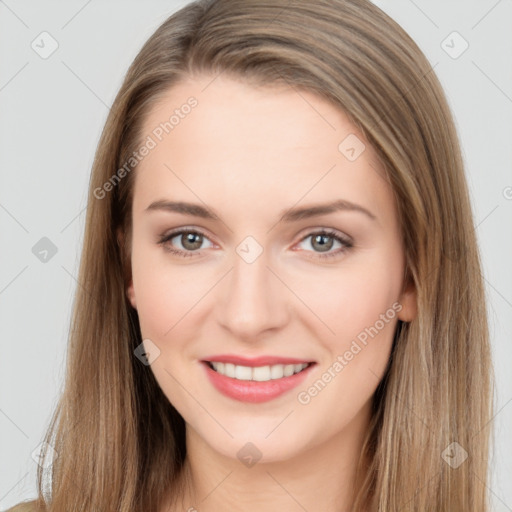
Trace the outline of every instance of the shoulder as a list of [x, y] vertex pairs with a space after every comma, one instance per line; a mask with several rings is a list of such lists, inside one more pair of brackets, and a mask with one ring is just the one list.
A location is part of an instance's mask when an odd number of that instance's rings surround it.
[[37, 505], [37, 501], [35, 500], [31, 500], [33, 501], [28, 501], [20, 503], [19, 503], [13, 507], [5, 511], [6, 512], [35, 512], [38, 510]]

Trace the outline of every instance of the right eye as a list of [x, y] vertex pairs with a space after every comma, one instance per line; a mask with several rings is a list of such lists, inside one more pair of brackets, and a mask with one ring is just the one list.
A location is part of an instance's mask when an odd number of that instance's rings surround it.
[[[158, 243], [162, 245], [166, 251], [181, 257], [188, 257], [195, 256], [204, 241], [209, 239], [204, 234], [194, 229], [186, 228], [180, 228], [180, 229], [164, 235], [160, 237]], [[175, 238], [182, 248], [175, 248], [172, 242]]]

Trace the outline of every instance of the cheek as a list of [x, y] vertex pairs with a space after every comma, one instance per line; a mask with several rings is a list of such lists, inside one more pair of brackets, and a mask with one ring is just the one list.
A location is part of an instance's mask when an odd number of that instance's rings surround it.
[[[327, 382], [325, 391], [321, 391], [322, 398], [314, 399], [318, 407], [332, 407], [333, 403], [339, 404], [346, 413], [340, 412], [339, 422], [343, 420], [345, 414], [355, 414], [359, 407], [370, 398], [383, 375], [388, 363], [401, 305], [398, 301], [400, 296], [402, 269], [401, 255], [391, 250], [370, 254], [365, 258], [349, 260], [338, 271], [329, 273], [329, 279], [316, 279], [312, 276], [302, 284], [301, 291], [307, 299], [307, 304], [323, 322], [314, 319], [309, 328], [316, 331], [318, 340], [323, 346], [325, 355], [322, 359], [319, 370], [319, 379]], [[321, 382], [317, 389], [323, 389]], [[312, 393], [320, 392], [315, 388]]]
[[390, 320], [395, 320], [397, 311], [400, 307], [397, 303], [400, 296], [401, 282], [401, 268], [399, 264], [385, 264], [386, 258], [376, 258], [371, 262], [359, 262], [342, 266], [337, 270], [325, 274], [325, 278], [317, 274], [301, 280], [301, 286], [297, 293], [324, 324], [326, 334], [325, 339], [331, 339], [333, 344], [343, 344], [357, 336], [361, 332], [378, 322], [379, 330], [387, 330], [380, 324], [381, 315], [386, 315], [386, 329]]
[[401, 308], [397, 300], [399, 287], [385, 275], [378, 279], [358, 280], [353, 272], [350, 279], [340, 280], [346, 286], [329, 298], [323, 298], [324, 302], [315, 304], [324, 313], [322, 319], [334, 333], [330, 333], [324, 329], [326, 334], [318, 339], [323, 346], [325, 355], [322, 359], [315, 378], [300, 390], [302, 394], [297, 395], [298, 403], [306, 405], [304, 412], [309, 421], [314, 423], [320, 415], [329, 413], [332, 423], [325, 434], [332, 433], [355, 417], [363, 406], [370, 400], [383, 376], [389, 360], [398, 319], [397, 314]]
[[132, 274], [138, 314], [142, 333], [143, 336], [149, 337], [153, 336], [163, 341], [170, 335], [174, 326], [186, 320], [186, 316], [198, 301], [207, 291], [211, 280], [200, 270], [192, 272], [179, 265], [170, 262], [170, 258], [163, 249], [157, 249], [134, 246], [132, 257]]

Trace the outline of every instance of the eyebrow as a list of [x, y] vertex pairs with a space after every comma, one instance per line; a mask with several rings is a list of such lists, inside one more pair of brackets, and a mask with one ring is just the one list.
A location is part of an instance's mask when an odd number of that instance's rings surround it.
[[[374, 221], [378, 219], [373, 213], [362, 206], [343, 199], [339, 199], [330, 203], [319, 204], [297, 208], [291, 208], [281, 211], [281, 216], [280, 218], [282, 222], [295, 222], [306, 219], [340, 211], [352, 211], [362, 213]], [[165, 211], [179, 213], [205, 219], [216, 220], [220, 220], [219, 215], [213, 210], [199, 204], [189, 203], [182, 201], [172, 201], [160, 200], [152, 203], [146, 208], [146, 212], [159, 211]]]
[[[319, 204], [303, 207], [286, 209], [280, 212], [281, 216], [279, 221], [286, 222], [294, 222], [313, 217], [333, 213], [339, 211], [353, 211], [362, 213], [371, 219], [376, 221], [376, 216], [371, 212], [365, 208], [349, 201], [340, 199], [329, 203]], [[146, 212], [157, 211], [165, 211], [172, 212], [213, 220], [220, 220], [220, 218], [213, 209], [208, 208], [199, 204], [177, 201], [158, 200], [152, 203], [146, 208]]]

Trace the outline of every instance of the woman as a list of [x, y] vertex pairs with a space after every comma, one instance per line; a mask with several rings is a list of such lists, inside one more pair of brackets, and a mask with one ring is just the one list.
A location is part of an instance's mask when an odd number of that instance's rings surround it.
[[283, 0], [208, 0], [191, 3], [170, 17], [146, 43], [131, 66], [107, 119], [92, 171], [84, 244], [71, 333], [65, 389], [47, 436], [47, 458], [56, 450], [50, 469], [38, 471], [39, 497], [26, 510], [173, 511], [177, 510], [488, 511], [486, 487], [491, 408], [491, 365], [481, 269], [461, 155], [453, 121], [439, 82], [424, 55], [398, 25], [370, 2], [355, 0], [318, 0], [292, 4]]

